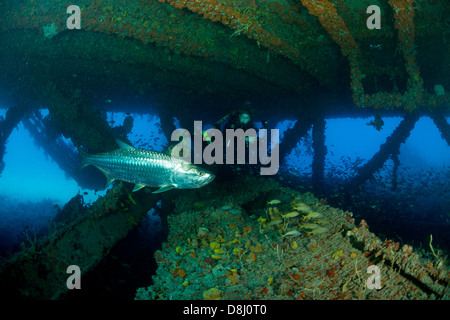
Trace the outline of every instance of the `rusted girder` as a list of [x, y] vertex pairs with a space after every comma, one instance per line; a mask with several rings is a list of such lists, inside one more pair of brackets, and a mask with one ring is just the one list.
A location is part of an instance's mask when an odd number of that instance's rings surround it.
[[442, 138], [446, 141], [447, 145], [449, 145], [450, 147], [450, 126], [443, 115], [441, 114], [431, 113], [430, 116], [438, 129], [440, 131]]
[[398, 154], [401, 144], [404, 143], [409, 136], [412, 129], [419, 118], [419, 114], [407, 114], [392, 134], [387, 138], [385, 143], [381, 145], [379, 151], [363, 166], [357, 169], [357, 175], [347, 183], [346, 189], [355, 190], [366, 182], [375, 172], [381, 168], [391, 155]]
[[47, 239], [35, 241], [30, 239], [28, 244], [23, 246], [23, 250], [10, 259], [0, 270], [0, 291], [6, 293], [11, 297], [16, 297], [32, 299], [57, 299], [60, 295], [68, 290], [66, 283], [68, 277], [67, 268], [71, 265], [78, 265], [83, 275], [98, 264], [118, 241], [126, 236], [130, 230], [139, 224], [150, 208], [154, 206], [161, 196], [148, 194], [144, 191], [131, 195], [131, 186], [120, 182], [113, 187], [106, 195], [98, 200], [91, 206], [86, 208], [75, 198], [67, 208], [63, 221], [65, 225], [53, 231]]
[[25, 115], [29, 108], [27, 104], [20, 103], [16, 106], [11, 107], [7, 110], [5, 118], [0, 123], [0, 175], [4, 168], [4, 163], [3, 159], [5, 152], [5, 146], [8, 139], [10, 135], [14, 129], [19, 123]]

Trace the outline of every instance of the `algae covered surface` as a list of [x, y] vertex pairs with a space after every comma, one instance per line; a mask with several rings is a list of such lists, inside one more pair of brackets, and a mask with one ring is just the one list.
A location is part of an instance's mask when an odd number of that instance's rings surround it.
[[[253, 299], [308, 300], [331, 299], [448, 299], [450, 277], [448, 259], [450, 244], [450, 12], [449, 0], [399, 0], [377, 1], [331, 0], [175, 0], [79, 1], [70, 5], [65, 1], [0, 1], [0, 218], [0, 291], [11, 298], [28, 299], [193, 299], [218, 300]], [[98, 166], [77, 170], [86, 154], [107, 155], [116, 175]], [[191, 146], [176, 154], [191, 160], [204, 171], [171, 166], [168, 157], [181, 143]], [[145, 158], [131, 157], [127, 151], [114, 158], [118, 140], [141, 151]], [[83, 290], [68, 285], [68, 271], [77, 265]], [[156, 174], [141, 164], [160, 163], [157, 158], [167, 159], [158, 171], [162, 179], [154, 182]], [[204, 184], [186, 184], [193, 170]], [[186, 179], [174, 179], [181, 171]], [[202, 188], [177, 190], [180, 186]], [[113, 179], [122, 180], [106, 188]], [[186, 134], [174, 139], [181, 129]]]
[[[267, 179], [258, 183], [260, 192], [243, 192], [235, 198], [205, 200], [200, 209], [198, 203], [190, 211], [186, 207], [168, 217], [169, 234], [161, 249], [154, 254], [158, 267], [152, 285], [137, 290], [135, 299], [203, 299], [207, 300], [232, 299], [430, 299], [449, 297], [448, 284], [449, 270], [444, 267], [444, 262], [433, 260], [422, 251], [387, 239], [380, 239], [371, 233], [364, 219], [356, 225], [352, 213], [328, 206], [325, 201], [316, 198], [310, 193], [301, 194], [286, 188], [275, 188], [272, 182]], [[379, 289], [375, 289], [375, 273], [369, 271], [375, 267], [379, 269]], [[276, 196], [280, 203], [272, 204], [272, 196]], [[295, 210], [298, 214], [284, 215]]]

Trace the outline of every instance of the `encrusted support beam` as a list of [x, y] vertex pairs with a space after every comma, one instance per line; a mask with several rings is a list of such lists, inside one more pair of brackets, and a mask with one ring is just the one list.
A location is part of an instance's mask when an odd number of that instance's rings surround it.
[[365, 100], [366, 105], [373, 106], [377, 108], [388, 105], [390, 108], [401, 107], [407, 111], [414, 111], [422, 103], [424, 91], [423, 84], [423, 80], [420, 75], [419, 68], [416, 62], [415, 37], [415, 26], [414, 22], [415, 10], [414, 4], [416, 0], [389, 0], [388, 3], [392, 8], [395, 21], [394, 27], [398, 32], [399, 47], [405, 60], [405, 66], [408, 76], [406, 92], [402, 94], [398, 93], [388, 93], [382, 92], [371, 95], [366, 95]]
[[410, 112], [415, 110], [420, 107], [425, 107], [431, 109], [441, 105], [449, 100], [447, 96], [438, 97], [434, 94], [429, 94], [425, 92], [416, 59], [415, 34], [415, 29], [414, 18], [417, 7], [414, 0], [389, 0], [388, 2], [392, 9], [395, 22], [394, 26], [398, 33], [398, 44], [405, 61], [405, 68], [408, 75], [406, 92], [402, 94], [395, 92], [390, 93], [386, 92], [380, 92], [372, 94], [365, 94], [362, 82], [364, 76], [361, 70], [361, 56], [359, 47], [341, 15], [338, 12], [334, 4], [327, 0], [320, 1], [308, 0], [301, 0], [302, 4], [307, 8], [310, 14], [316, 16], [321, 24], [339, 46], [343, 55], [348, 59], [350, 67], [351, 86], [353, 93], [353, 99], [356, 105], [360, 107], [373, 107], [377, 109], [385, 108], [389, 109], [400, 108]]
[[357, 170], [357, 174], [351, 181], [347, 183], [347, 188], [344, 189], [354, 190], [364, 184], [375, 172], [381, 168], [391, 155], [398, 154], [401, 144], [405, 142], [418, 119], [419, 119], [419, 115], [415, 114], [407, 114], [404, 119], [395, 130], [387, 139], [385, 143], [381, 145], [379, 151], [363, 166]]
[[8, 139], [10, 135], [14, 129], [19, 123], [25, 115], [28, 109], [27, 105], [21, 104], [17, 105], [17, 106], [9, 108], [6, 114], [5, 119], [0, 122], [0, 175], [3, 170], [5, 165], [3, 159], [5, 152], [5, 146]]
[[450, 147], [450, 126], [447, 122], [445, 118], [442, 114], [431, 113], [430, 116], [440, 132], [442, 137], [446, 142]]
[[314, 155], [312, 165], [312, 182], [313, 188], [316, 193], [319, 193], [322, 189], [324, 177], [325, 159], [327, 152], [327, 148], [325, 144], [325, 118], [319, 118], [314, 122], [312, 134], [313, 138], [313, 143]]
[[77, 181], [77, 177], [76, 173], [79, 166], [79, 158], [77, 153], [60, 138], [51, 136], [42, 121], [42, 117], [38, 114], [35, 113], [32, 117], [23, 119], [22, 121], [25, 127], [34, 139], [58, 165], [66, 173]]
[[118, 148], [115, 142], [116, 134], [108, 124], [106, 120], [101, 117], [99, 112], [97, 112], [91, 104], [83, 95], [79, 90], [65, 94], [54, 84], [48, 83], [45, 89], [44, 100], [48, 107], [49, 111], [49, 116], [43, 121], [47, 121], [46, 126], [50, 126], [55, 132], [63, 134], [66, 138], [71, 138], [74, 145], [78, 147], [82, 146], [90, 153], [96, 153], [109, 151]]
[[279, 152], [280, 161], [283, 162], [285, 157], [291, 152], [293, 148], [295, 148], [301, 138], [306, 135], [309, 130], [313, 124], [313, 120], [310, 116], [306, 115], [299, 117], [293, 128], [292, 128], [285, 133], [283, 140], [280, 145]]
[[343, 18], [338, 13], [334, 4], [327, 0], [320, 1], [308, 0], [301, 0], [302, 4], [307, 8], [310, 14], [316, 16], [321, 24], [339, 46], [343, 55], [348, 58], [351, 69], [351, 87], [353, 91], [353, 101], [359, 106], [364, 106], [365, 102], [364, 91], [361, 81], [362, 77], [362, 73], [360, 69], [360, 52], [357, 43], [345, 23]]
[[[64, 219], [65, 226], [52, 232], [49, 237], [41, 241], [29, 240], [28, 247], [24, 246], [23, 250], [7, 262], [0, 270], [0, 292], [8, 292], [9, 297], [36, 299], [56, 299], [67, 290], [66, 282], [69, 275], [66, 268], [71, 265], [78, 265], [83, 275], [98, 264], [108, 253], [112, 247], [140, 222], [161, 197], [161, 195], [148, 194], [144, 191], [131, 194], [131, 186], [120, 182], [113, 187], [106, 195], [87, 208], [81, 205], [80, 201], [75, 199], [68, 204]], [[76, 220], [70, 219], [71, 215]]]
[[[293, 90], [304, 91], [310, 79], [301, 69], [323, 82], [327, 82], [329, 78], [318, 66], [328, 62], [316, 62], [309, 58], [317, 49], [310, 47], [308, 51], [302, 52], [297, 40], [301, 30], [294, 30], [296, 34], [288, 39], [284, 39], [274, 32], [260, 16], [269, 14], [264, 11], [246, 11], [241, 7], [225, 6], [223, 2], [215, 1], [215, 7], [205, 1], [149, 1], [131, 0], [127, 2], [126, 11], [122, 4], [99, 0], [82, 8], [83, 16], [82, 32], [100, 33], [126, 39], [136, 39], [151, 47], [163, 47], [169, 49], [170, 54], [165, 52], [150, 56], [143, 56], [134, 49], [125, 54], [117, 55], [115, 51], [112, 58], [117, 62], [133, 63], [127, 56], [131, 52], [141, 65], [154, 62], [162, 69], [180, 71], [184, 74], [192, 77], [187, 87], [195, 83], [205, 73], [210, 74], [211, 70], [200, 68], [194, 63], [187, 61], [194, 57], [202, 57], [206, 61], [224, 64], [233, 69], [242, 70], [275, 85], [281, 84]], [[11, 10], [0, 14], [0, 33], [15, 30], [38, 30], [42, 35], [35, 34], [36, 37], [52, 41], [65, 37], [67, 15], [65, 11], [67, 6], [62, 0], [56, 0], [51, 9], [44, 5], [29, 1], [21, 5], [13, 6]], [[97, 53], [91, 46], [82, 44], [76, 45], [83, 53], [83, 57], [90, 56], [98, 61]], [[276, 55], [285, 57], [300, 67], [297, 72], [292, 72], [292, 64]], [[291, 27], [280, 20], [276, 23], [278, 28], [288, 29], [292, 33]], [[201, 19], [187, 10], [202, 14], [206, 19]], [[215, 69], [214, 76], [223, 77], [223, 73]], [[168, 67], [162, 64], [167, 58], [170, 62]], [[220, 26], [215, 21], [219, 21], [231, 29]], [[164, 72], [160, 80], [170, 77]], [[240, 81], [233, 80], [233, 85], [239, 85]], [[42, 31], [52, 29], [51, 35]], [[248, 41], [242, 34], [256, 41]], [[129, 41], [122, 41], [121, 45], [126, 45]], [[139, 46], [135, 41], [131, 47]], [[329, 68], [334, 68], [330, 62]], [[80, 49], [80, 46], [89, 50]]]

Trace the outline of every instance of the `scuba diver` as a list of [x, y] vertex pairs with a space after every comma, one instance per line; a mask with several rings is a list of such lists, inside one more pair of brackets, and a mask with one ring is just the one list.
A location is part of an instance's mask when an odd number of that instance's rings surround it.
[[[249, 129], [254, 129], [256, 130], [252, 120], [251, 113], [247, 108], [250, 106], [250, 102], [246, 101], [242, 109], [233, 110], [214, 124], [215, 128], [220, 130], [225, 136], [227, 129], [241, 129], [245, 131]], [[257, 139], [256, 137], [246, 137], [246, 147], [250, 143], [255, 143]]]
[[[242, 108], [234, 110], [229, 113], [214, 124], [215, 128], [221, 131], [223, 135], [224, 139], [224, 148], [223, 153], [226, 158], [227, 148], [231, 142], [226, 135], [227, 129], [236, 130], [241, 129], [245, 132], [249, 129], [254, 129], [257, 134], [257, 131], [254, 125], [251, 113], [249, 109], [250, 102], [245, 102]], [[246, 134], [245, 139], [245, 164], [249, 164], [250, 158], [250, 153], [252, 149], [257, 151], [257, 147], [255, 144], [253, 149], [249, 146], [257, 143], [257, 135], [251, 135], [247, 136]], [[236, 157], [238, 153], [237, 152], [238, 143], [234, 143], [234, 156]], [[257, 154], [253, 156], [257, 157]]]
[[220, 120], [215, 123], [215, 127], [223, 132], [227, 129], [235, 129], [240, 128], [244, 130], [244, 131], [248, 129], [253, 127], [250, 112], [247, 110], [241, 109], [237, 109], [239, 110], [234, 110], [220, 119]]

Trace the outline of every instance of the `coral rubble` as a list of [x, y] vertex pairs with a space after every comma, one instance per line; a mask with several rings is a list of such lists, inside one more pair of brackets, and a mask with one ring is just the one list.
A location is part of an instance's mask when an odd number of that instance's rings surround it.
[[[136, 299], [353, 299], [432, 299], [449, 297], [449, 271], [443, 260], [439, 265], [408, 245], [401, 246], [391, 240], [383, 241], [370, 232], [364, 219], [357, 227], [351, 213], [328, 206], [309, 193], [300, 194], [288, 189], [283, 189], [278, 198], [285, 198], [282, 202], [265, 208], [259, 218], [247, 211], [236, 199], [204, 207], [200, 210], [195, 208], [168, 217], [169, 235], [161, 250], [154, 254], [158, 267], [153, 286], [137, 289]], [[374, 265], [380, 269], [381, 289], [371, 289], [366, 285], [369, 278], [368, 267]], [[285, 214], [293, 209], [299, 209], [300, 215], [291, 214], [280, 219], [275, 213]]]

